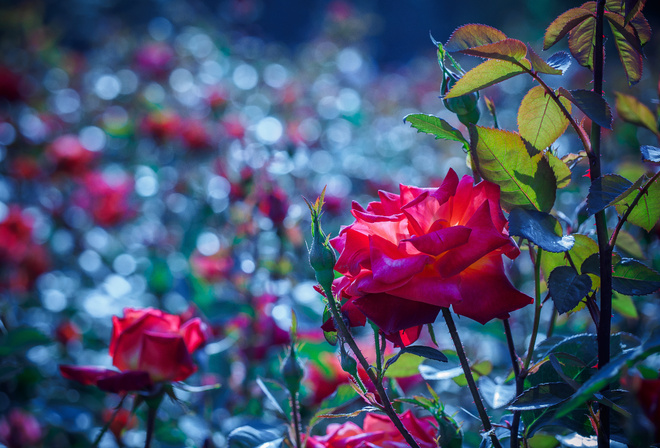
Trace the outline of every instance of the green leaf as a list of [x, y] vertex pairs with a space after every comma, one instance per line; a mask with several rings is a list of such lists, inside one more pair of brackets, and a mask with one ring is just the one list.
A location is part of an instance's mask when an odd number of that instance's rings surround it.
[[[256, 382], [259, 387], [264, 395], [268, 400], [273, 408], [280, 417], [286, 420], [288, 416], [286, 414], [273, 394], [274, 390], [275, 392], [278, 388], [280, 392], [285, 390], [283, 386], [272, 380], [267, 380], [264, 382], [263, 378], [257, 377]], [[273, 390], [271, 392], [271, 387]]]
[[[585, 235], [577, 234], [574, 235], [575, 241], [574, 245], [568, 252], [576, 266], [579, 268], [586, 259], [591, 255], [598, 252], [598, 245], [594, 240]], [[541, 259], [541, 266], [545, 280], [547, 279], [552, 271], [559, 266], [571, 266], [564, 253], [558, 253], [544, 252]], [[579, 273], [585, 273], [582, 269]]]
[[399, 352], [387, 359], [384, 369], [386, 372], [385, 376], [393, 378], [400, 377], [405, 377], [415, 375], [419, 373], [418, 367], [424, 359], [416, 360], [406, 356], [406, 366], [402, 366], [394, 372], [390, 372], [389, 368], [400, 359], [401, 356], [405, 354], [411, 354], [423, 358], [444, 362], [448, 362], [448, 358], [441, 352], [435, 348], [423, 346], [408, 346], [399, 350]]
[[642, 154], [642, 159], [647, 162], [660, 163], [660, 148], [653, 146], [647, 145], [643, 145], [645, 146], [641, 146], [640, 150]]
[[[332, 346], [336, 346], [338, 339], [338, 335], [337, 331], [327, 331], [323, 330], [323, 334], [326, 341]], [[330, 310], [327, 304], [324, 309], [323, 316], [323, 322], [327, 322], [329, 320], [333, 318]]]
[[410, 114], [404, 117], [404, 122], [410, 122], [411, 126], [421, 132], [434, 135], [436, 139], [442, 139], [456, 141], [462, 143], [466, 150], [469, 150], [469, 143], [464, 137], [460, 131], [454, 128], [444, 120], [433, 115], [419, 114]]
[[634, 259], [622, 259], [619, 263], [614, 266], [614, 271], [612, 281], [612, 288], [617, 292], [628, 295], [643, 295], [650, 294], [660, 289], [660, 274], [642, 263]]
[[564, 37], [569, 32], [588, 18], [594, 17], [591, 11], [588, 10], [581, 7], [570, 9], [560, 15], [550, 24], [546, 30], [544, 38], [544, 50], [547, 50]]
[[563, 71], [552, 66], [537, 54], [532, 48], [533, 47], [527, 46], [527, 55], [531, 63], [533, 70], [539, 73], [549, 74], [556, 75], [562, 75]]
[[591, 290], [592, 284], [590, 277], [585, 274], [578, 274], [572, 267], [566, 266], [561, 266], [554, 269], [551, 273], [548, 280], [548, 289], [558, 313], [563, 314], [574, 309]]
[[621, 294], [615, 291], [613, 294], [612, 306], [613, 310], [617, 312], [626, 318], [637, 319], [639, 315], [632, 299], [630, 296]]
[[555, 201], [556, 189], [556, 180], [553, 172], [543, 154], [527, 146], [519, 134], [497, 129], [487, 128], [471, 125], [470, 129], [471, 154], [477, 170], [483, 178], [500, 186], [501, 192], [501, 204], [504, 209], [509, 211], [516, 207], [539, 210], [547, 212], [551, 209]]
[[413, 345], [402, 348], [399, 353], [410, 353], [417, 356], [432, 360], [435, 360], [443, 362], [448, 362], [448, 358], [440, 351], [432, 347]]
[[39, 345], [43, 345], [52, 342], [49, 338], [34, 328], [20, 327], [11, 330], [0, 339], [0, 356], [7, 356], [20, 353], [26, 351], [31, 348]]
[[638, 126], [647, 128], [653, 133], [658, 134], [658, 127], [655, 116], [652, 111], [635, 97], [618, 92], [615, 92], [616, 97], [616, 101], [615, 105], [617, 113], [622, 120]]
[[616, 240], [615, 247], [620, 251], [631, 257], [639, 259], [645, 258], [644, 255], [643, 250], [637, 239], [628, 232], [622, 229], [620, 229]]
[[444, 47], [447, 52], [455, 52], [471, 48], [498, 42], [507, 38], [503, 32], [495, 28], [489, 26], [478, 24], [467, 24], [456, 29], [451, 35]]
[[556, 182], [558, 188], [565, 188], [570, 184], [572, 176], [572, 172], [565, 162], [557, 157], [549, 151], [544, 154], [555, 176]]
[[418, 374], [420, 365], [423, 362], [424, 358], [408, 353], [400, 353], [387, 357], [385, 366], [386, 370], [384, 376], [388, 378], [403, 378], [413, 376]]
[[595, 17], [588, 17], [574, 28], [570, 31], [568, 40], [570, 52], [579, 64], [593, 71], [593, 62], [596, 27], [596, 22]]
[[523, 237], [545, 250], [552, 252], [564, 252], [570, 250], [573, 246], [576, 239], [572, 236], [561, 236], [562, 229], [557, 219], [547, 213], [534, 210], [528, 210], [520, 208], [515, 208], [510, 212], [509, 219], [509, 234], [512, 236], [518, 236]]
[[[519, 108], [517, 118], [520, 135], [537, 149], [542, 150], [548, 147], [558, 138], [563, 134], [569, 125], [569, 121], [560, 108], [545, 91], [543, 87], [537, 86], [531, 89], [524, 97]], [[560, 100], [569, 113], [571, 112], [571, 104], [566, 98], [560, 98]]]
[[634, 184], [621, 176], [613, 174], [609, 174], [596, 179], [590, 184], [589, 193], [587, 197], [587, 214], [593, 215], [627, 197], [632, 192], [637, 190], [641, 184], [640, 179]]
[[592, 90], [567, 90], [560, 86], [558, 93], [566, 98], [574, 104], [588, 117], [595, 123], [606, 129], [611, 129], [612, 119], [611, 109], [603, 97]]
[[550, 383], [544, 383], [530, 388], [526, 390], [519, 396], [506, 409], [513, 411], [526, 411], [542, 409], [556, 405], [568, 399], [574, 393], [574, 389], [565, 383], [559, 382], [554, 382]]
[[322, 415], [331, 414], [338, 408], [350, 402], [359, 396], [351, 384], [342, 384], [337, 387], [337, 389], [319, 405], [318, 410], [310, 420], [309, 425], [310, 428], [320, 421]]
[[491, 59], [486, 61], [475, 67], [463, 75], [449, 91], [445, 97], [447, 99], [459, 97], [466, 94], [472, 93], [523, 73], [531, 68], [531, 64], [526, 59], [516, 63], [500, 60]]
[[[640, 199], [633, 210], [628, 217], [628, 222], [643, 228], [648, 232], [651, 231], [660, 218], [660, 179], [656, 178], [647, 191]], [[620, 199], [614, 204], [616, 209], [619, 214], [623, 214], [627, 209], [639, 192], [634, 190], [624, 197]]]
[[527, 47], [522, 41], [515, 39], [508, 38], [497, 42], [461, 50], [461, 53], [488, 59], [494, 59], [503, 60], [511, 62], [516, 62], [522, 60], [527, 54]]
[[630, 24], [624, 26], [624, 18], [620, 15], [615, 13], [605, 12], [605, 16], [608, 20], [612, 32], [615, 38], [616, 47], [630, 86], [638, 83], [641, 79], [643, 66], [641, 44], [640, 40], [633, 26]]

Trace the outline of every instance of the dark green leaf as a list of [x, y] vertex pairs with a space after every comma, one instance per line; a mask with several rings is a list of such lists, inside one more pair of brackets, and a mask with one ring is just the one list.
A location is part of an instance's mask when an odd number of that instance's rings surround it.
[[546, 50], [555, 44], [574, 28], [584, 21], [588, 18], [593, 17], [593, 14], [588, 10], [580, 7], [570, 9], [560, 15], [550, 24], [545, 33], [544, 40], [544, 50]]
[[565, 97], [578, 107], [581, 111], [595, 123], [604, 128], [611, 129], [612, 119], [612, 115], [611, 110], [605, 99], [592, 90], [567, 90], [562, 87], [558, 89], [559, 94]]
[[[578, 234], [574, 234], [575, 243], [569, 252], [568, 252], [576, 266], [579, 269], [582, 263], [591, 255], [598, 252], [598, 245], [594, 240], [585, 235]], [[571, 266], [565, 254], [566, 253], [557, 253], [545, 252], [541, 259], [541, 268], [545, 279], [547, 279], [551, 272], [558, 266]]]
[[660, 162], [660, 148], [653, 146], [647, 145], [643, 145], [645, 146], [641, 146], [640, 151], [641, 151], [643, 160], [647, 162], [652, 162], [656, 163]]
[[634, 259], [624, 259], [614, 266], [614, 271], [612, 281], [612, 288], [616, 291], [628, 295], [643, 295], [650, 294], [660, 289], [660, 274], [642, 263]]
[[572, 236], [561, 236], [561, 226], [555, 217], [547, 213], [534, 210], [528, 210], [519, 208], [515, 208], [510, 212], [509, 219], [509, 234], [513, 236], [518, 236], [523, 237], [545, 250], [552, 252], [564, 252], [570, 250], [573, 246], [576, 239]]
[[0, 356], [7, 356], [25, 351], [35, 346], [46, 344], [52, 342], [49, 338], [34, 328], [22, 327], [20, 328], [16, 328], [7, 333], [4, 337], [0, 338]]
[[571, 170], [565, 161], [557, 157], [548, 150], [544, 155], [550, 166], [555, 176], [556, 180], [557, 188], [564, 188], [568, 186], [571, 182], [572, 174]]
[[479, 390], [482, 397], [492, 409], [498, 409], [506, 405], [515, 398], [516, 387], [514, 383], [506, 384], [499, 381], [494, 381], [486, 376], [481, 376], [478, 381]]
[[487, 128], [470, 125], [470, 138], [472, 159], [475, 164], [475, 169], [483, 178], [500, 186], [501, 194], [501, 203], [504, 209], [509, 211], [516, 207], [539, 210], [547, 212], [553, 207], [556, 193], [556, 180], [553, 172], [543, 154], [525, 144], [519, 134], [497, 129]]
[[276, 386], [282, 391], [284, 390], [284, 387], [276, 383], [272, 380], [266, 380], [269, 384], [268, 386], [262, 378], [257, 378], [256, 382], [259, 387], [263, 393], [269, 401], [271, 406], [277, 413], [281, 418], [287, 419], [288, 417], [280, 405], [278, 401], [274, 396], [270, 389], [271, 387]]
[[632, 191], [637, 189], [641, 183], [639, 180], [634, 184], [621, 176], [612, 174], [608, 174], [597, 178], [591, 184], [587, 198], [587, 213], [591, 215], [595, 214], [624, 198]]
[[563, 73], [569, 68], [572, 62], [570, 56], [567, 52], [563, 51], [559, 51], [550, 56], [547, 61], [548, 65], [554, 69], [559, 70]]
[[468, 151], [469, 147], [469, 144], [460, 131], [454, 128], [443, 119], [431, 115], [421, 114], [411, 114], [404, 117], [404, 122], [410, 122], [411, 126], [421, 132], [434, 135], [436, 139], [442, 139], [461, 142]]
[[516, 63], [502, 60], [490, 59], [473, 68], [460, 78], [449, 91], [445, 97], [447, 99], [460, 97], [460, 96], [475, 92], [520, 74], [525, 73], [525, 69], [531, 69], [531, 64], [526, 59]]
[[[640, 199], [628, 217], [628, 222], [641, 227], [649, 233], [660, 218], [660, 179], [656, 178], [648, 188], [646, 192]], [[618, 213], [623, 215], [640, 191], [631, 188], [629, 193], [619, 200], [614, 204]], [[634, 185], [642, 184], [647, 181], [646, 176], [642, 176]]]
[[417, 356], [422, 357], [433, 360], [444, 362], [448, 362], [448, 358], [440, 351], [432, 347], [422, 346], [417, 346], [413, 345], [402, 348], [399, 353], [410, 353]]
[[[444, 362], [448, 362], [448, 358], [440, 351], [434, 348], [425, 346], [408, 346], [399, 350], [399, 352], [387, 360], [385, 365], [386, 377], [405, 377], [417, 374], [419, 366], [423, 360], [402, 356], [406, 354], [414, 355], [418, 357]], [[406, 361], [404, 366], [399, 363], [399, 368], [395, 370], [396, 369], [389, 370], [392, 365], [397, 362], [400, 358], [404, 358]]]
[[624, 68], [630, 87], [641, 80], [643, 64], [642, 57], [641, 43], [635, 30], [631, 24], [624, 26], [624, 21], [623, 17], [615, 13], [605, 12], [605, 16], [608, 20], [612, 32], [615, 38], [615, 42], [621, 62]]
[[562, 314], [567, 312], [573, 310], [590, 291], [592, 284], [591, 279], [585, 274], [580, 275], [571, 267], [566, 266], [562, 267], [560, 266], [553, 270], [548, 280], [548, 288], [558, 313]]
[[[281, 436], [281, 431], [273, 429], [259, 429], [248, 426], [242, 426], [232, 430], [228, 437], [228, 448], [257, 448], [267, 443], [275, 442], [275, 446], [279, 446], [283, 440]], [[279, 444], [276, 443], [280, 440]]]
[[314, 426], [320, 419], [322, 415], [334, 413], [336, 409], [345, 405], [359, 396], [351, 384], [342, 384], [337, 387], [337, 390], [328, 397], [319, 405], [318, 410], [310, 420], [309, 427]]
[[525, 390], [521, 395], [517, 397], [511, 405], [507, 406], [507, 410], [518, 411], [525, 411], [542, 409], [559, 404], [568, 399], [574, 393], [574, 389], [565, 383], [559, 382], [543, 383]]
[[536, 53], [532, 48], [533, 47], [527, 46], [527, 56], [531, 63], [533, 70], [539, 73], [542, 73], [556, 75], [562, 75], [564, 71], [554, 67], [547, 62]]
[[454, 52], [493, 43], [506, 39], [506, 35], [501, 31], [489, 26], [478, 24], [467, 24], [456, 29], [452, 34], [444, 47], [447, 52]]

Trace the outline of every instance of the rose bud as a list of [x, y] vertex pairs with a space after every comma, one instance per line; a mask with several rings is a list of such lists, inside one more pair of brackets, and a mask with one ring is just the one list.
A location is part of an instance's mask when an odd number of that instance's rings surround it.
[[[473, 92], [473, 93], [460, 96], [456, 98], [451, 98], [449, 99], [443, 98], [443, 102], [446, 108], [457, 115], [462, 124], [467, 126], [469, 123], [476, 124], [480, 117], [480, 112], [478, 106], [479, 92]], [[444, 78], [441, 90], [442, 96], [445, 96], [458, 79], [455, 75], [450, 74]]]

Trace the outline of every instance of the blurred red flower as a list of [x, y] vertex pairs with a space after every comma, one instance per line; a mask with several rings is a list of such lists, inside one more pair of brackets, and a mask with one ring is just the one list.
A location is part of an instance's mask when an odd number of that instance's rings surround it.
[[36, 418], [31, 414], [20, 409], [14, 408], [7, 415], [0, 418], [0, 441], [9, 448], [14, 448], [33, 447], [39, 444], [42, 438], [42, 430], [40, 425]]
[[[306, 440], [306, 448], [371, 448], [375, 447], [386, 448], [408, 448], [408, 444], [387, 416], [370, 413], [366, 415], [362, 428], [351, 421], [341, 424], [331, 424], [327, 427], [325, 436], [312, 436]], [[409, 410], [400, 415], [401, 421], [418, 443], [421, 448], [437, 448], [436, 438], [437, 433], [435, 420], [431, 417], [418, 418]]]
[[133, 190], [133, 179], [126, 174], [113, 175], [95, 171], [86, 174], [81, 181], [81, 187], [76, 193], [74, 199], [77, 204], [90, 212], [96, 224], [107, 227], [117, 225], [133, 216], [134, 211], [129, 202], [129, 197]]
[[353, 202], [352, 213], [357, 220], [330, 242], [340, 253], [334, 268], [345, 276], [338, 284], [338, 296], [346, 296], [352, 304], [379, 326], [389, 339], [400, 345], [408, 345], [416, 340], [422, 325], [433, 322], [442, 307], [453, 307], [453, 311], [483, 324], [495, 318], [507, 318], [509, 313], [532, 302], [531, 298], [515, 289], [505, 275], [502, 254], [514, 259], [521, 252], [508, 234], [507, 223], [499, 204], [500, 194], [498, 185], [484, 181], [475, 186], [472, 177], [464, 176], [460, 181], [454, 171], [450, 170], [439, 189], [429, 189], [400, 185], [400, 195], [379, 191], [380, 201], [370, 203], [366, 209]]
[[60, 371], [64, 377], [89, 385], [95, 385], [103, 390], [116, 393], [150, 388], [156, 382], [183, 381], [198, 369], [193, 363], [191, 354], [206, 342], [209, 332], [205, 324], [198, 317], [183, 323], [181, 316], [168, 314], [152, 308], [135, 310], [126, 307], [123, 318], [113, 316], [113, 330], [109, 351], [113, 359], [113, 364], [119, 371], [92, 366], [82, 366], [60, 365]]
[[84, 147], [77, 136], [72, 134], [65, 134], [53, 140], [46, 148], [46, 156], [54, 163], [56, 171], [68, 174], [79, 175], [86, 172], [96, 156], [94, 152], [90, 151]]

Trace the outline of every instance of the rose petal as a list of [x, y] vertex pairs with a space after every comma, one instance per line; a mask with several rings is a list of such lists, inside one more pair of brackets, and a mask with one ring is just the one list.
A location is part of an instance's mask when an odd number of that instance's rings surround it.
[[417, 326], [411, 328], [394, 333], [391, 334], [383, 333], [386, 339], [393, 343], [394, 347], [404, 347], [409, 345], [415, 342], [419, 337], [421, 333], [422, 326]]
[[60, 371], [63, 377], [72, 380], [79, 382], [85, 385], [96, 385], [97, 381], [100, 379], [119, 374], [119, 372], [102, 367], [90, 366], [59, 365]]
[[189, 353], [193, 353], [199, 347], [206, 343], [209, 332], [208, 326], [197, 317], [186, 322], [180, 329], [180, 333], [183, 337], [186, 346]]
[[370, 266], [369, 254], [368, 250], [369, 244], [369, 236], [351, 229], [347, 229], [341, 236], [330, 241], [331, 245], [336, 248], [340, 246], [336, 240], [344, 241], [341, 245], [343, 247], [335, 264], [335, 269], [342, 274], [347, 274], [356, 275], [360, 272], [361, 266], [368, 267]]
[[[341, 311], [344, 317], [348, 319], [350, 327], [364, 326], [366, 323], [366, 317], [355, 305], [351, 299], [345, 303], [341, 306]], [[321, 327], [322, 330], [328, 332], [333, 331], [337, 331], [335, 327], [334, 322], [332, 318], [329, 318]]]
[[455, 226], [437, 230], [423, 235], [420, 235], [403, 241], [409, 241], [418, 250], [423, 253], [433, 256], [437, 256], [447, 251], [463, 245], [467, 242], [472, 231], [470, 228], [463, 226]]
[[370, 236], [369, 241], [371, 268], [375, 280], [382, 283], [392, 284], [406, 280], [415, 275], [423, 270], [425, 265], [431, 260], [429, 256], [424, 254], [409, 256], [404, 252], [400, 251], [397, 246], [383, 239], [376, 236]]
[[97, 386], [102, 390], [114, 393], [119, 393], [123, 392], [144, 390], [151, 387], [153, 383], [148, 372], [144, 371], [130, 371], [98, 379]]
[[507, 318], [511, 312], [521, 308], [533, 302], [532, 298], [514, 288], [505, 274], [501, 254], [493, 253], [475, 263], [460, 274], [460, 292], [463, 300], [453, 305], [454, 312], [474, 320], [483, 324], [495, 318]]
[[185, 379], [196, 371], [196, 366], [193, 364], [191, 356], [181, 335], [175, 334], [165, 334], [146, 331], [142, 339], [142, 347], [137, 370], [148, 371], [153, 381], [180, 381]]
[[[127, 308], [124, 311], [124, 318], [113, 316], [113, 333], [111, 339], [109, 350], [110, 354], [114, 359], [120, 337], [123, 333], [128, 332], [135, 334], [139, 334], [146, 329], [163, 332], [178, 332], [181, 324], [181, 316], [168, 314], [158, 309], [149, 308], [136, 310]], [[131, 347], [139, 346], [139, 342], [134, 340], [135, 344]], [[126, 342], [123, 342], [123, 350], [126, 350]], [[135, 367], [123, 369], [120, 370], [131, 370]]]
[[[449, 169], [447, 174], [444, 179], [440, 187], [435, 190], [431, 195], [433, 197], [437, 200], [440, 205], [445, 204], [451, 197], [455, 195], [459, 180], [457, 175], [453, 169]], [[464, 178], [467, 178], [466, 182], [474, 182], [470, 176], [464, 176]]]
[[460, 278], [456, 276], [446, 279], [439, 276], [436, 270], [431, 266], [427, 265], [424, 271], [413, 278], [408, 282], [397, 288], [393, 288], [387, 292], [398, 297], [406, 299], [425, 303], [442, 307], [446, 307], [461, 300], [459, 286]]
[[390, 334], [416, 326], [434, 322], [440, 310], [440, 307], [420, 302], [407, 300], [384, 293], [379, 294], [369, 294], [353, 299], [353, 302], [358, 309], [378, 326], [383, 331]]

